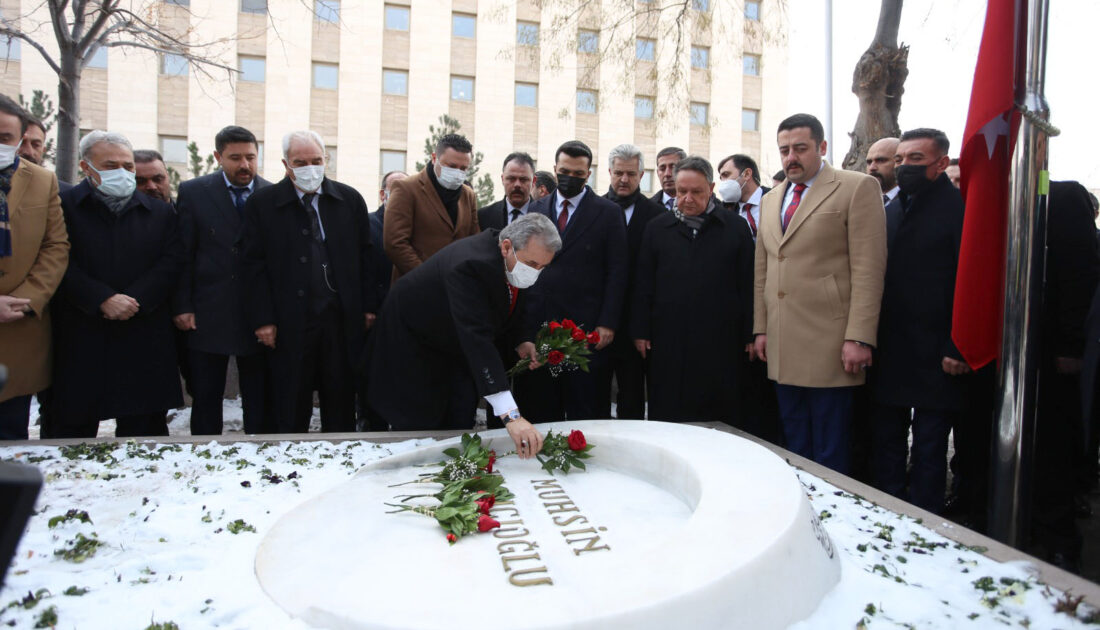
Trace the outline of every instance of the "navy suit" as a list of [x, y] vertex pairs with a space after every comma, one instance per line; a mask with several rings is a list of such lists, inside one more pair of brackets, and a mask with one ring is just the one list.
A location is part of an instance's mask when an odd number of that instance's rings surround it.
[[[569, 318], [588, 331], [600, 326], [619, 332], [628, 279], [626, 227], [621, 208], [586, 187], [578, 206], [570, 209], [569, 221], [562, 235], [562, 248], [529, 291], [523, 313], [522, 340], [533, 341], [544, 322]], [[590, 419], [598, 416], [598, 385], [607, 366], [609, 349], [592, 353], [588, 372], [576, 371], [566, 372], [555, 378], [544, 368], [517, 377], [515, 386], [521, 412], [531, 421], [556, 421], [564, 419]], [[557, 224], [559, 192], [533, 201], [528, 211], [541, 213]]]
[[501, 230], [508, 224], [507, 211], [507, 201], [502, 199], [478, 210], [478, 220], [481, 230], [494, 229]]
[[[193, 313], [197, 329], [186, 333], [193, 401], [191, 416], [191, 434], [196, 435], [222, 434], [222, 402], [229, 356], [236, 357], [244, 414], [244, 431], [251, 434], [272, 431], [265, 405], [266, 387], [264, 354], [245, 315], [245, 291], [241, 248], [238, 243], [244, 224], [243, 213], [237, 209], [222, 170], [181, 183], [177, 203], [181, 236], [186, 252], [186, 264], [173, 300], [173, 314]], [[272, 184], [256, 176], [252, 193]]]

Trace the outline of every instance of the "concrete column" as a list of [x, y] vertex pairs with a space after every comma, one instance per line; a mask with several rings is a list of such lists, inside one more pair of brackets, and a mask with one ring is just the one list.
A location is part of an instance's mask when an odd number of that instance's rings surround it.
[[283, 172], [281, 139], [288, 132], [308, 129], [310, 113], [310, 91], [312, 87], [311, 43], [313, 18], [310, 7], [297, 0], [269, 0], [269, 19], [273, 30], [268, 30], [266, 62], [264, 174], [271, 180], [280, 180]]
[[381, 76], [383, 29], [383, 7], [381, 3], [358, 3], [344, 2], [340, 8], [341, 14], [338, 123], [339, 137], [334, 139], [339, 155], [337, 179], [358, 189], [371, 209], [376, 209], [379, 185], [380, 155], [379, 132], [381, 121]]

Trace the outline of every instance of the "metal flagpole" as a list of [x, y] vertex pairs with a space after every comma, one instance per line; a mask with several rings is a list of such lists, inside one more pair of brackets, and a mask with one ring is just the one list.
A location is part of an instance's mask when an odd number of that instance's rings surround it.
[[996, 428], [993, 449], [989, 529], [992, 536], [1004, 542], [1018, 547], [1025, 543], [1029, 529], [1031, 480], [1036, 413], [1040, 319], [1045, 257], [1045, 236], [1049, 179], [1047, 173], [1047, 136], [1058, 134], [1049, 124], [1049, 109], [1044, 96], [1048, 0], [1016, 0], [1017, 17], [1026, 8], [1026, 25], [1017, 19], [1017, 62], [1023, 69], [1023, 81], [1017, 81], [1016, 106], [1023, 113], [1011, 164], [1006, 259], [1005, 298]]
[[826, 160], [833, 165], [833, 146], [835, 142], [833, 135], [833, 15], [833, 0], [825, 0], [825, 86], [826, 90], [825, 115], [825, 133], [828, 144], [826, 149], [827, 153]]

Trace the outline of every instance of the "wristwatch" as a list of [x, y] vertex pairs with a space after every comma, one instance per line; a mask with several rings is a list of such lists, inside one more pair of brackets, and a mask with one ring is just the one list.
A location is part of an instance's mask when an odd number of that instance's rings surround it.
[[505, 425], [514, 420], [521, 418], [521, 415], [517, 407], [513, 409], [502, 415], [500, 417], [502, 421]]

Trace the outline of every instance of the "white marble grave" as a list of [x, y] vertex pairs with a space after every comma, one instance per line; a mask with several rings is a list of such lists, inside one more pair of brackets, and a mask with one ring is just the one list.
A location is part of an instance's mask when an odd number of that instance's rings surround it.
[[[589, 421], [539, 425], [540, 430], [583, 430], [593, 448], [587, 470], [549, 476], [536, 462], [507, 457], [496, 464], [517, 499], [492, 511], [503, 527], [490, 533], [469, 535], [450, 547], [434, 519], [411, 513], [387, 514], [383, 503], [410, 489], [387, 486], [412, 479], [425, 470], [417, 465], [444, 459], [440, 451], [457, 443], [457, 438], [369, 464], [347, 483], [288, 511], [259, 545], [255, 570], [262, 588], [283, 610], [315, 627], [338, 629], [382, 628], [445, 629], [483, 627], [601, 629], [624, 628], [782, 628], [808, 616], [839, 579], [841, 565], [790, 466], [765, 448], [724, 432], [677, 424], [636, 421]], [[501, 453], [512, 449], [511, 441], [503, 430], [482, 432], [482, 440]], [[418, 486], [431, 493], [438, 486]]]

